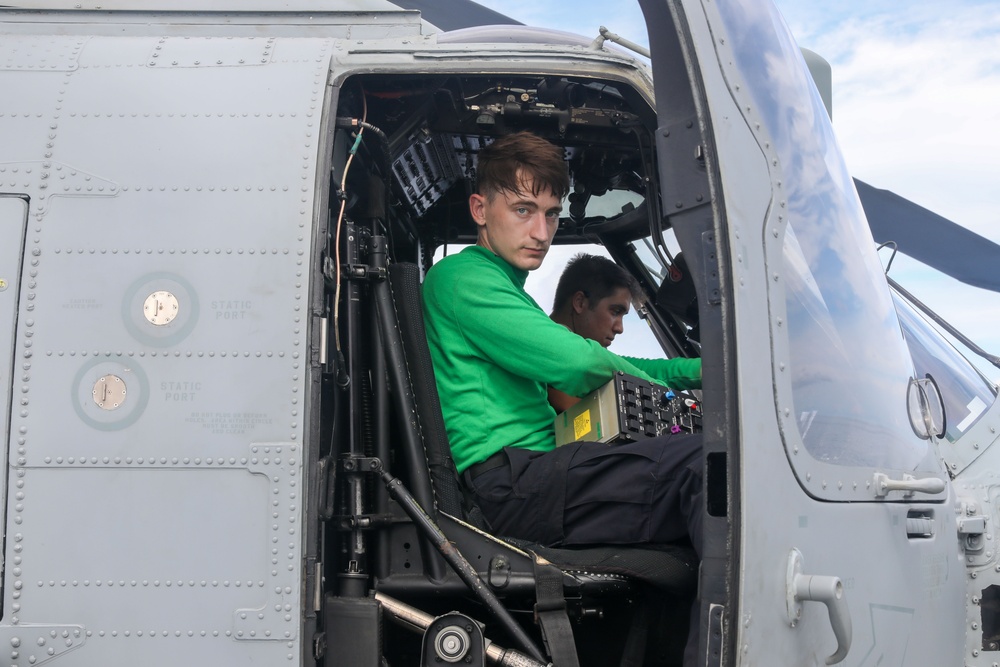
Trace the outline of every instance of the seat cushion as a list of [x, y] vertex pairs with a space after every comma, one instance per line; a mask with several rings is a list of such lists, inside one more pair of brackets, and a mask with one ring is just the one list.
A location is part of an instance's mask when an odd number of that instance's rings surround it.
[[697, 584], [698, 559], [692, 547], [676, 545], [644, 545], [640, 547], [600, 546], [577, 548], [551, 548], [533, 544], [514, 543], [522, 549], [533, 552], [569, 574], [577, 571], [620, 575], [647, 584], [670, 594], [683, 595], [693, 592]]

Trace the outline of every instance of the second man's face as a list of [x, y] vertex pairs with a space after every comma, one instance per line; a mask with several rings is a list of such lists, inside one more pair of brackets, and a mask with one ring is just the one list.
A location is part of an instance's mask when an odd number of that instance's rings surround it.
[[470, 211], [479, 229], [478, 244], [490, 250], [516, 268], [527, 271], [539, 268], [549, 248], [556, 231], [561, 210], [561, 201], [548, 189], [544, 189], [536, 195], [532, 193], [534, 182], [522, 181], [521, 192], [498, 192], [490, 198], [477, 194], [470, 196]]
[[574, 308], [574, 330], [579, 335], [596, 341], [604, 347], [610, 346], [616, 336], [623, 332], [623, 318], [630, 311], [631, 295], [628, 289], [624, 287], [619, 287], [611, 294], [594, 304], [580, 293], [583, 308]]

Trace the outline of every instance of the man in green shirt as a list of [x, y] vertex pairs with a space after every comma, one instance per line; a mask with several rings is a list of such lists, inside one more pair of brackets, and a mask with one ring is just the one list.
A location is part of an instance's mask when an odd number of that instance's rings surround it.
[[663, 436], [629, 444], [575, 443], [555, 448], [554, 411], [546, 399], [547, 385], [573, 396], [582, 396], [608, 381], [618, 370], [679, 389], [700, 387], [700, 359], [639, 359], [620, 356], [552, 321], [523, 289], [528, 272], [540, 266], [554, 237], [569, 179], [562, 149], [526, 132], [499, 138], [479, 153], [477, 192], [470, 196], [470, 212], [478, 228], [477, 244], [438, 262], [427, 274], [423, 291], [427, 334], [445, 421], [455, 463], [496, 533], [551, 545], [660, 543], [689, 537], [697, 550], [701, 547], [701, 436], [681, 435]]

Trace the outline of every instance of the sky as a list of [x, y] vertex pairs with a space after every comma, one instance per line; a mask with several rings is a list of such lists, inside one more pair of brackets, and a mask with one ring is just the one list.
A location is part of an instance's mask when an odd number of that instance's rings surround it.
[[[876, 187], [888, 189], [995, 242], [1000, 242], [1000, 69], [1000, 3], [995, 0], [841, 0], [832, 3], [812, 0], [775, 0], [799, 45], [821, 54], [831, 64], [833, 83], [833, 125], [850, 173]], [[1000, 295], [965, 285], [898, 255], [889, 274], [988, 351], [1000, 355]], [[637, 0], [574, 0], [571, 12], [563, 0], [476, 0], [480, 3], [527, 24], [597, 37], [600, 25], [639, 44], [649, 44]], [[986, 365], [990, 378], [1000, 378], [1000, 370]]]

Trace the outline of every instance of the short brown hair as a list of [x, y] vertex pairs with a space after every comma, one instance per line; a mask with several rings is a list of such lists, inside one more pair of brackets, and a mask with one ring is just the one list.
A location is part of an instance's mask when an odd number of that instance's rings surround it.
[[522, 182], [531, 179], [534, 196], [538, 194], [547, 187], [560, 201], [568, 194], [570, 186], [569, 176], [563, 149], [529, 132], [519, 132], [498, 138], [493, 143], [479, 151], [477, 169], [477, 193], [490, 199], [499, 192], [521, 193]]

